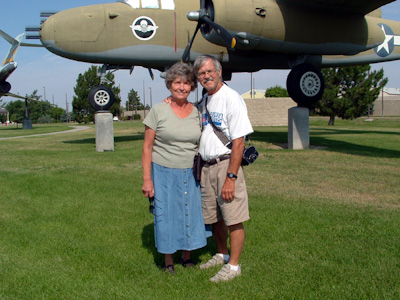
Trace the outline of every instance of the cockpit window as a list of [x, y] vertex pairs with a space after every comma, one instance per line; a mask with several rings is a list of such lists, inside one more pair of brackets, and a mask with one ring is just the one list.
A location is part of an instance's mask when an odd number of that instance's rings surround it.
[[161, 7], [159, 5], [159, 1], [157, 0], [142, 0], [142, 8], [157, 8]]
[[162, 9], [174, 10], [175, 8], [174, 0], [161, 0]]
[[[133, 8], [139, 9], [140, 8], [147, 8], [158, 9], [160, 8], [168, 10], [174, 10], [175, 8], [174, 0], [117, 0], [117, 2], [120, 2], [125, 3], [129, 5]], [[160, 1], [161, 3], [161, 8], [160, 5]]]
[[121, 2], [125, 3], [129, 5], [133, 8], [138, 8], [136, 9], [140, 8], [139, 0], [119, 0], [116, 2]]

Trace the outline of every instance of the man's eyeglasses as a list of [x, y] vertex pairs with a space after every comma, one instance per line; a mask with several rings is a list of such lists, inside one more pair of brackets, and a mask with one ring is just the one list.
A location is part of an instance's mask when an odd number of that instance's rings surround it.
[[216, 70], [217, 69], [209, 69], [211, 70], [203, 71], [198, 73], [198, 77], [204, 77], [206, 74], [210, 76], [211, 75], [215, 74]]
[[150, 202], [149, 208], [149, 212], [152, 214], [154, 214], [154, 204], [153, 206], [154, 201], [154, 197], [149, 197], [149, 204]]

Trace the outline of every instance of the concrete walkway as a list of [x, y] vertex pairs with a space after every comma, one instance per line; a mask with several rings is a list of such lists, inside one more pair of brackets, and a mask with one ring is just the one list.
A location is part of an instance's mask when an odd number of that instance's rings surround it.
[[64, 131], [47, 133], [30, 135], [23, 136], [19, 136], [11, 137], [0, 138], [0, 140], [5, 140], [22, 138], [33, 137], [49, 135], [53, 135], [60, 134], [76, 132], [85, 130], [90, 129], [91, 129], [91, 127], [83, 126], [85, 127], [77, 126], [70, 126], [74, 128], [74, 129]]

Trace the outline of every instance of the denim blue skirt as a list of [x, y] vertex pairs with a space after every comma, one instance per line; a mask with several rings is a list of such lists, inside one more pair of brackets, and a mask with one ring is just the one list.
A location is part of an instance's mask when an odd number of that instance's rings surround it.
[[178, 250], [185, 250], [190, 251], [206, 246], [206, 232], [202, 212], [202, 208], [200, 186], [194, 179], [192, 168], [184, 169], [179, 169], [164, 167], [152, 162], [152, 178], [155, 190], [154, 209], [154, 221], [155, 243], [158, 252], [164, 254], [170, 254], [174, 253]]

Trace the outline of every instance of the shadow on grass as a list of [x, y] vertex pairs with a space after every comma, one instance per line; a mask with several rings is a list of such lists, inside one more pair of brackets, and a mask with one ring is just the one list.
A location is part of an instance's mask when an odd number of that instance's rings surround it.
[[355, 134], [359, 135], [360, 134], [376, 134], [389, 135], [400, 136], [400, 132], [383, 131], [379, 131], [357, 130], [344, 129], [326, 128], [311, 128], [311, 133], [325, 135], [333, 135], [337, 134], [346, 135], [351, 134], [351, 135]]
[[[142, 140], [144, 139], [144, 135], [142, 134], [136, 134], [138, 135], [120, 136], [114, 137], [114, 143], [120, 143], [133, 141]], [[68, 141], [64, 141], [64, 143], [71, 144], [95, 144], [96, 141], [95, 138], [86, 138], [88, 139], [72, 140]]]
[[[163, 267], [164, 263], [164, 254], [158, 253], [155, 246], [154, 231], [154, 224], [147, 224], [143, 229], [141, 237], [142, 239], [142, 246], [147, 249], [152, 254], [154, 259], [154, 263], [159, 267]], [[200, 261], [199, 257], [204, 254], [209, 253], [212, 257], [216, 253], [217, 249], [215, 241], [212, 237], [207, 239], [207, 245], [203, 248], [192, 251], [191, 256], [192, 259], [197, 265]], [[182, 251], [178, 251], [173, 255], [175, 264], [177, 264], [180, 262], [181, 252]]]
[[[379, 134], [386, 135], [387, 140], [394, 136], [399, 136], [400, 133], [396, 132], [378, 131], [345, 130], [335, 129], [315, 129], [311, 128], [310, 135], [310, 145], [315, 146], [327, 147], [326, 151], [330, 151], [355, 155], [387, 158], [400, 157], [400, 151], [396, 150], [380, 148], [369, 145], [361, 145], [344, 140], [332, 139], [332, 136], [337, 135], [367, 135], [369, 134], [374, 135]], [[288, 132], [280, 132], [256, 131], [249, 137], [254, 141], [266, 142], [277, 145], [288, 142]], [[380, 146], [379, 140], [377, 140], [377, 145]], [[330, 139], [323, 137], [329, 135]]]
[[19, 126], [21, 127], [10, 127], [12, 126], [8, 127], [9, 126], [1, 128], [1, 131], [15, 131], [19, 130], [17, 131], [23, 130], [22, 125]]

